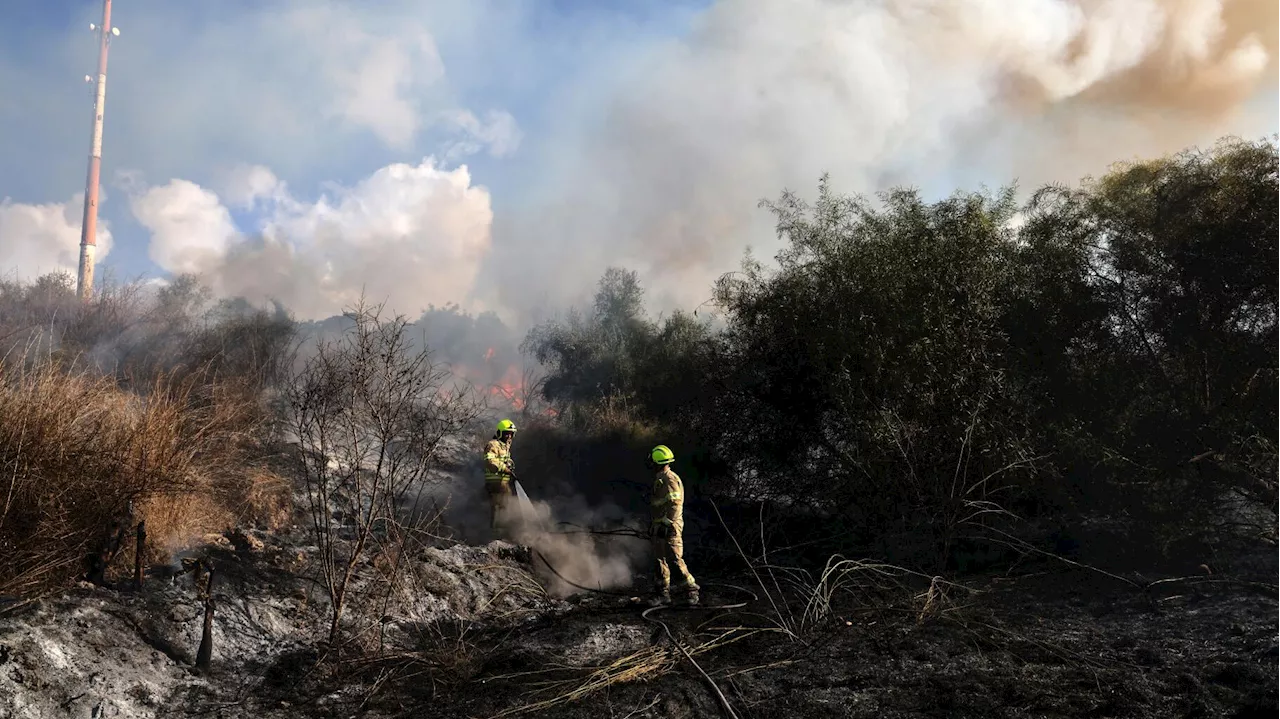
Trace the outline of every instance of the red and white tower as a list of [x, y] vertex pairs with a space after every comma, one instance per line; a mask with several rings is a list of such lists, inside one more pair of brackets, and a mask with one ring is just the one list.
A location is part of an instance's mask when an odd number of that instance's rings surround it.
[[[119, 30], [111, 25], [112, 0], [104, 0], [101, 25], [91, 24], [89, 28], [98, 34], [99, 46], [91, 142], [82, 226], [77, 291], [80, 298], [86, 300], [91, 297], [96, 250], [96, 234], [104, 111], [105, 103], [108, 50], [111, 38], [119, 35]], [[86, 81], [93, 82], [94, 78], [86, 76]]]

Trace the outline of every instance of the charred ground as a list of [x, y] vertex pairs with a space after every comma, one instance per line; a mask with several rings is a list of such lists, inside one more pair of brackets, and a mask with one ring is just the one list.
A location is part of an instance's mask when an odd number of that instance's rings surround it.
[[[1276, 143], [1227, 140], [1211, 150], [1127, 165], [1074, 188], [1044, 187], [1024, 206], [1009, 193], [961, 193], [933, 204], [905, 189], [872, 200], [835, 196], [824, 182], [813, 206], [788, 192], [772, 205], [786, 247], [772, 269], [751, 260], [716, 285], [710, 313], [648, 318], [636, 274], [610, 269], [590, 309], [532, 329], [523, 348], [543, 369], [539, 379], [496, 366], [469, 373], [451, 365], [474, 354], [514, 364], [513, 347], [490, 353], [505, 327], [449, 308], [425, 313], [433, 332], [365, 303], [300, 344], [288, 312], [211, 299], [191, 277], [157, 291], [108, 285], [89, 305], [78, 304], [65, 277], [0, 286], [0, 490], [0, 713], [27, 716], [657, 716], [1274, 716], [1277, 711]], [[658, 442], [673, 447], [686, 488], [687, 552], [708, 606], [644, 615], [624, 594], [645, 589], [646, 451]], [[457, 380], [478, 376], [522, 387], [497, 393], [521, 428], [514, 451], [521, 481], [539, 505], [521, 546], [489, 540], [475, 452], [489, 429], [492, 392]], [[169, 581], [185, 560], [202, 559], [218, 578], [210, 591], [188, 574]], [[208, 609], [214, 660], [195, 671]], [[140, 592], [133, 572], [152, 568]]]
[[[556, 717], [695, 717], [724, 715], [710, 686], [631, 600], [587, 594], [560, 600], [509, 591], [515, 577], [536, 575], [526, 553], [499, 543], [434, 552], [419, 559], [422, 569], [447, 579], [421, 597], [416, 620], [398, 616], [383, 654], [329, 652], [309, 639], [325, 623], [319, 607], [307, 608], [307, 585], [281, 566], [294, 550], [275, 545], [247, 554], [224, 548], [218, 558], [229, 578], [219, 589], [218, 660], [207, 673], [190, 669], [198, 636], [198, 604], [190, 587], [153, 587], [141, 596], [98, 588], [80, 588], [4, 619], [2, 679], [11, 690], [13, 716], [88, 716], [96, 707], [104, 716], [323, 717], [486, 717], [526, 715]], [[1049, 560], [1029, 564], [1016, 573], [971, 575], [931, 593], [929, 580], [883, 582], [869, 576], [847, 584], [826, 617], [795, 637], [783, 630], [788, 608], [776, 615], [774, 601], [800, 611], [805, 597], [752, 584], [755, 576], [705, 577], [704, 604], [732, 604], [756, 595], [742, 610], [682, 609], [655, 613], [721, 690], [739, 717], [1170, 717], [1264, 717], [1276, 713], [1277, 634], [1275, 586], [1266, 584], [1268, 557], [1228, 573], [1187, 577], [1139, 588], [1127, 582]]]

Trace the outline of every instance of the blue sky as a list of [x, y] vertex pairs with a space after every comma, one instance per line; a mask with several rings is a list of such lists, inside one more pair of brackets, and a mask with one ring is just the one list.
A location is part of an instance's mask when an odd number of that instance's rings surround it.
[[[747, 246], [767, 256], [777, 243], [758, 200], [787, 188], [809, 192], [828, 170], [837, 188], [868, 193], [889, 184], [911, 184], [936, 197], [958, 187], [1074, 180], [1117, 159], [1161, 154], [1230, 133], [1255, 136], [1277, 132], [1275, 1], [1228, 0], [1248, 11], [1231, 16], [1165, 16], [1168, 0], [1126, 0], [1105, 13], [1086, 13], [1075, 0], [1028, 0], [1009, 10], [981, 0], [869, 0], [857, 4], [816, 0], [380, 0], [115, 0], [113, 23], [123, 31], [111, 50], [104, 148], [102, 215], [112, 236], [102, 264], [120, 277], [198, 271], [220, 293], [279, 297], [304, 316], [334, 313], [362, 287], [381, 293], [405, 313], [451, 301], [525, 320], [582, 297], [608, 263], [639, 269], [659, 307], [697, 305], [717, 274], [734, 269]], [[0, 0], [0, 200], [0, 271], [26, 276], [74, 264], [91, 113], [91, 89], [82, 78], [93, 71], [99, 0]]]
[[[238, 80], [267, 77], [255, 91], [286, 104], [291, 92], [311, 90], [307, 69], [282, 58], [270, 28], [273, 16], [308, 4], [267, 0], [222, 0], [212, 3], [159, 0], [115, 0], [112, 23], [123, 29], [110, 54], [103, 174], [106, 199], [102, 212], [118, 239], [105, 264], [122, 275], [165, 273], [147, 257], [146, 230], [135, 221], [114, 182], [114, 172], [135, 170], [154, 182], [180, 177], [204, 184], [229, 162], [267, 165], [302, 196], [316, 196], [323, 183], [352, 183], [390, 162], [417, 162], [455, 137], [448, 128], [423, 126], [407, 141], [389, 145], [367, 128], [305, 117], [305, 108], [291, 119], [316, 125], [306, 137], [261, 132], [262, 124], [243, 124], [259, 114], [233, 105], [257, 101], [236, 93]], [[513, 115], [525, 136], [556, 120], [553, 98], [590, 75], [595, 64], [635, 43], [683, 34], [701, 2], [600, 2], [560, 0], [549, 2], [476, 3], [474, 12], [450, 10], [451, 3], [367, 3], [385, 12], [367, 11], [361, 3], [323, 2], [311, 4], [346, 10], [339, 19], [361, 23], [372, 33], [389, 32], [405, 17], [421, 23], [434, 41], [445, 70], [445, 81], [421, 88], [427, 106], [502, 110]], [[12, 141], [0, 144], [0, 196], [24, 203], [58, 202], [83, 188], [92, 97], [81, 76], [94, 72], [96, 41], [87, 24], [99, 20], [100, 0], [0, 0], [0, 80], [19, 88], [0, 112], [0, 127]], [[464, 159], [477, 181], [491, 187], [495, 204], [519, 200], [519, 157], [494, 158], [481, 151]], [[243, 30], [244, 56], [235, 57], [237, 29]], [[208, 82], [206, 103], [193, 100], [202, 82]], [[232, 212], [237, 221], [252, 222], [253, 212]], [[171, 59], [181, 71], [157, 71]], [[307, 36], [299, 31], [288, 40], [303, 45]], [[178, 102], [193, 108], [174, 114]]]

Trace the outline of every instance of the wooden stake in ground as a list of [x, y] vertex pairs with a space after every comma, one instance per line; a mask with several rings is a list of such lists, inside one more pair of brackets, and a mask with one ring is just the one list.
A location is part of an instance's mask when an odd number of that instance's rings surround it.
[[140, 521], [136, 529], [135, 561], [134, 562], [134, 581], [136, 590], [141, 591], [143, 587], [144, 579], [144, 569], [143, 560], [146, 535], [145, 521]]
[[213, 586], [215, 575], [214, 567], [210, 566], [208, 570], [206, 587], [204, 621], [201, 642], [198, 651], [196, 662], [196, 667], [200, 669], [207, 669], [210, 663], [212, 652], [212, 631], [215, 606], [213, 591]]
[[206, 564], [205, 559], [196, 559], [192, 568], [193, 578], [193, 586], [199, 591], [204, 575]]
[[89, 570], [86, 575], [86, 580], [103, 587], [107, 584], [106, 570], [122, 548], [127, 536], [129, 520], [118, 519], [113, 520], [107, 533], [101, 542], [97, 550], [90, 556], [89, 565]]

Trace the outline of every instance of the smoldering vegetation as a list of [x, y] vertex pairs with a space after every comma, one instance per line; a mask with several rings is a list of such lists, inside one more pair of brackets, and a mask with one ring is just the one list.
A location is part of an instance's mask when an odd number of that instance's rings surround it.
[[[293, 324], [284, 308], [212, 300], [192, 277], [162, 287], [110, 286], [86, 306], [74, 302], [65, 277], [2, 288], [3, 380], [0, 390], [0, 559], [0, 678], [30, 711], [57, 714], [45, 697], [158, 716], [177, 710], [233, 716], [1124, 716], [1128, 717], [1275, 715], [1277, 144], [1229, 139], [1210, 149], [1117, 166], [1105, 176], [1030, 192], [960, 193], [933, 203], [904, 188], [873, 199], [837, 195], [824, 179], [813, 202], [789, 191], [770, 203], [785, 249], [768, 265], [751, 257], [713, 286], [711, 303], [651, 318], [637, 274], [615, 267], [602, 276], [594, 302], [517, 335], [494, 317], [435, 307], [414, 320], [368, 302], [315, 326]], [[650, 474], [642, 458], [659, 441], [673, 447], [686, 490], [686, 556], [703, 589], [704, 609], [640, 616], [629, 596], [644, 588]], [[509, 542], [490, 542], [478, 454], [498, 412], [520, 425], [513, 449], [519, 480], [533, 499]], [[222, 579], [128, 582], [142, 564], [177, 568], [197, 556]], [[153, 678], [121, 669], [87, 691], [104, 646], [155, 664]], [[213, 607], [213, 663], [188, 676], [200, 607]], [[138, 563], [130, 533], [142, 519], [148, 528]], [[91, 629], [69, 633], [59, 622], [71, 615]]]
[[0, 595], [40, 594], [86, 574], [102, 578], [108, 564], [119, 570], [133, 565], [135, 524], [147, 521], [146, 561], [163, 561], [204, 535], [244, 523], [275, 526], [288, 521], [291, 483], [276, 472], [271, 460], [278, 431], [270, 394], [286, 374], [284, 362], [292, 339], [292, 324], [282, 310], [253, 309], [236, 302], [211, 302], [188, 277], [153, 292], [143, 285], [106, 285], [92, 302], [82, 306], [74, 297], [72, 277], [50, 274], [27, 286], [11, 283], [0, 286], [0, 463], [4, 468], [6, 498], [0, 518]]
[[635, 577], [643, 572], [646, 546], [627, 539], [643, 538], [643, 532], [636, 530], [616, 530], [611, 534], [593, 532], [590, 528], [608, 526], [612, 518], [608, 513], [581, 503], [569, 503], [563, 496], [548, 500], [532, 500], [526, 505], [514, 505], [502, 519], [512, 527], [512, 539], [530, 550], [530, 559], [534, 572], [551, 596], [567, 597], [584, 591], [630, 589]]
[[[240, 525], [275, 530], [299, 522], [294, 510], [309, 509], [313, 532], [335, 532], [320, 545], [327, 553], [349, 530], [363, 535], [359, 551], [335, 550], [329, 561], [351, 563], [390, 527], [446, 541], [488, 542], [491, 538], [477, 455], [497, 416], [512, 416], [524, 426], [545, 421], [537, 372], [518, 352], [519, 335], [491, 314], [470, 315], [456, 306], [430, 307], [413, 321], [368, 301], [324, 322], [296, 323], [284, 307], [214, 298], [195, 276], [185, 275], [165, 284], [104, 282], [88, 304], [75, 299], [73, 277], [53, 273], [27, 285], [11, 282], [0, 287], [6, 499], [0, 525], [5, 561], [0, 570], [0, 596], [38, 596], [79, 577], [130, 579], [134, 565], [176, 566], [179, 553]], [[616, 553], [583, 535], [582, 542], [551, 536], [537, 545], [580, 582], [629, 585], [631, 552]], [[590, 525], [619, 513], [595, 507], [567, 486], [539, 504], [539, 526], [553, 532], [560, 522]], [[133, 536], [140, 521], [147, 525], [145, 555], [139, 561]], [[399, 552], [382, 546], [373, 555]], [[392, 409], [395, 422], [382, 423]]]

